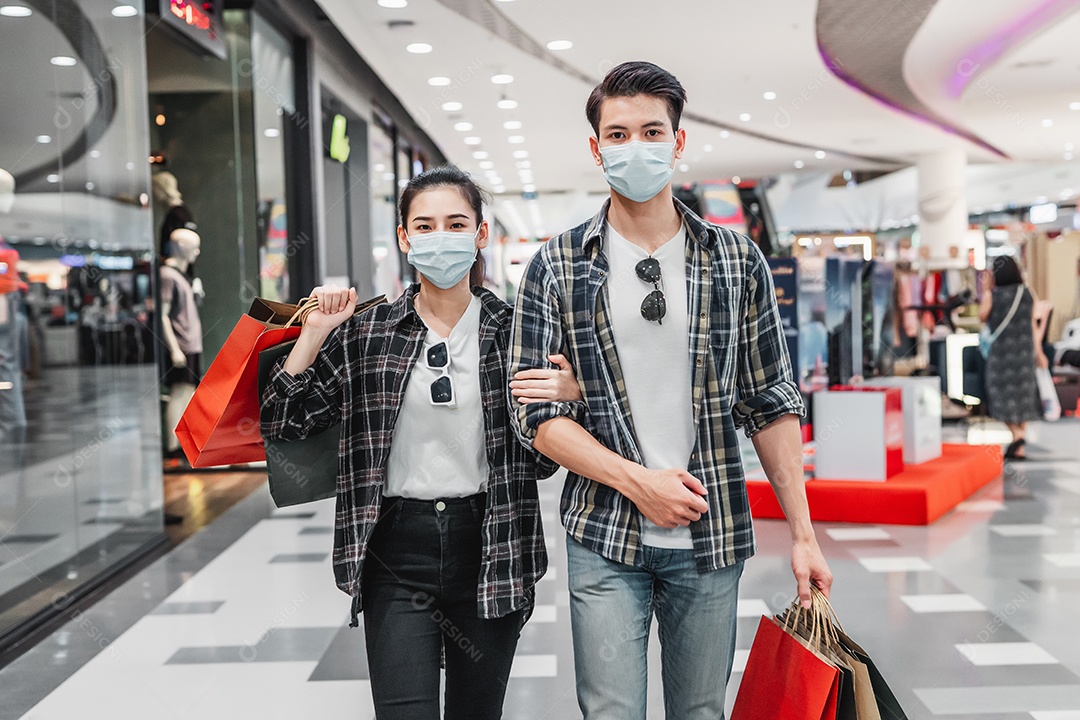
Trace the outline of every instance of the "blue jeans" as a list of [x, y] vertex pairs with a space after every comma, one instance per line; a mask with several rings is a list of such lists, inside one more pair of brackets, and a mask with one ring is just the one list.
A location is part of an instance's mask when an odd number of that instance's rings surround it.
[[585, 720], [645, 720], [647, 700], [647, 650], [652, 614], [656, 615], [662, 652], [662, 673], [666, 717], [670, 720], [715, 720], [724, 718], [725, 694], [734, 655], [738, 585], [744, 563], [703, 574], [697, 571], [692, 550], [674, 550], [645, 546], [642, 566], [631, 566], [608, 560], [567, 536], [568, 578], [578, 700]]

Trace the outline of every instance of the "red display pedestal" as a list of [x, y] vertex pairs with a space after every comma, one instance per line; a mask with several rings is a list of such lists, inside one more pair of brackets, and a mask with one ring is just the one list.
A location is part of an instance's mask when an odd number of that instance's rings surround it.
[[[1002, 473], [1003, 462], [1001, 448], [995, 445], [979, 446], [945, 444], [940, 458], [918, 465], [906, 466], [904, 470], [883, 482], [837, 481], [820, 478], [806, 481], [806, 490], [812, 521], [917, 525], [929, 525]], [[780, 519], [784, 517], [769, 482], [747, 481], [752, 517]]]

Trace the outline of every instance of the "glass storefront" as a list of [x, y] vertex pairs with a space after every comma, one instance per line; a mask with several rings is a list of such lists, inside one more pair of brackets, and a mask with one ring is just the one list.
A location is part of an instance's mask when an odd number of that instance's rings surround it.
[[141, 7], [102, 0], [15, 0], [0, 15], [0, 61], [7, 70], [0, 75], [0, 253], [0, 645], [27, 619], [64, 608], [72, 594], [162, 538], [162, 482], [153, 314], [154, 236], [150, 211], [144, 29]]
[[398, 223], [396, 205], [397, 197], [394, 144], [389, 124], [377, 116], [369, 131], [369, 147], [372, 243], [375, 294], [385, 294], [391, 301], [399, 296], [403, 290], [401, 277], [403, 265], [397, 240], [396, 229]]

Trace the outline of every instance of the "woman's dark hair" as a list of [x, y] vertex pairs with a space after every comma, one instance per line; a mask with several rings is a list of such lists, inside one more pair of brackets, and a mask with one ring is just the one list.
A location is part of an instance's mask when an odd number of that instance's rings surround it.
[[1003, 287], [1013, 285], [1023, 284], [1023, 279], [1021, 271], [1018, 264], [1015, 259], [1010, 256], [1005, 255], [997, 257], [993, 260], [992, 269], [995, 287]]
[[687, 98], [686, 91], [674, 75], [652, 63], [640, 61], [621, 63], [609, 71], [601, 83], [594, 88], [586, 103], [586, 116], [596, 135], [599, 136], [600, 111], [603, 101], [610, 98], [631, 97], [638, 95], [648, 95], [660, 98], [667, 103], [673, 130], [678, 130], [683, 109]]
[[[408, 218], [411, 205], [416, 196], [428, 190], [446, 187], [456, 188], [468, 203], [475, 214], [478, 229], [483, 220], [483, 205], [487, 196], [485, 192], [472, 178], [469, 174], [452, 165], [441, 165], [428, 170], [412, 178], [402, 192], [399, 202], [400, 225], [408, 228]], [[483, 286], [485, 271], [483, 255], [479, 253], [470, 273], [470, 286]]]

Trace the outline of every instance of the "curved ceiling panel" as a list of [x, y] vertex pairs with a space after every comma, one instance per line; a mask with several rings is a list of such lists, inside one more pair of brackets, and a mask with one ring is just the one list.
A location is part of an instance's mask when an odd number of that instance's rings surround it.
[[906, 114], [923, 120], [947, 132], [962, 138], [998, 157], [1007, 157], [1005, 152], [935, 111], [916, 96], [906, 82], [903, 73], [905, 55], [909, 45], [938, 0], [905, 0], [887, 6], [862, 0], [819, 0], [816, 27], [818, 48], [826, 64], [835, 75], [857, 89]]
[[[598, 84], [601, 78], [584, 73], [562, 59], [539, 43], [492, 4], [490, 0], [438, 0], [441, 4], [477, 24], [496, 36], [553, 67], [591, 86]], [[689, 111], [685, 111], [682, 118], [711, 127], [786, 146], [813, 151], [825, 150], [838, 156], [888, 166], [897, 166], [905, 163], [895, 158], [857, 154], [846, 150], [825, 147], [820, 144], [809, 145], [777, 136], [752, 130]]]

